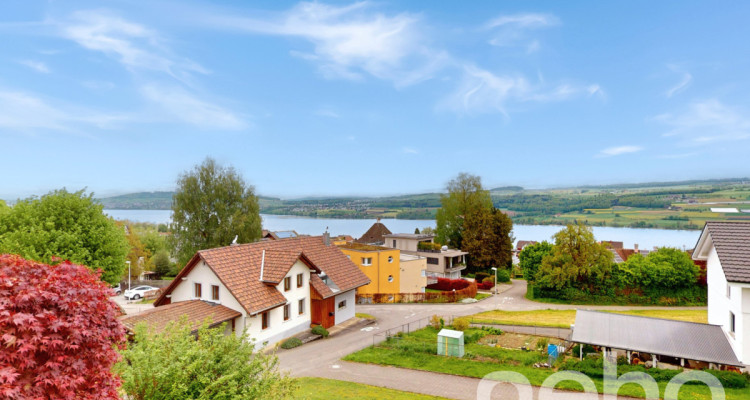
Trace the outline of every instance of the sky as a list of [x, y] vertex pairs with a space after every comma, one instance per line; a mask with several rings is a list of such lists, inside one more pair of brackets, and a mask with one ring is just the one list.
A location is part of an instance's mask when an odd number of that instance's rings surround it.
[[130, 1], [10, 1], [0, 5], [0, 198], [11, 199], [42, 194], [58, 188], [87, 189], [99, 197], [138, 191], [172, 190], [179, 175], [209, 157], [234, 168], [261, 194], [286, 198], [329, 195], [384, 195], [437, 191], [461, 171], [481, 176], [486, 187], [517, 185], [529, 188], [750, 176], [750, 78], [750, 2], [645, 1], [613, 2], [507, 1], [434, 2]]

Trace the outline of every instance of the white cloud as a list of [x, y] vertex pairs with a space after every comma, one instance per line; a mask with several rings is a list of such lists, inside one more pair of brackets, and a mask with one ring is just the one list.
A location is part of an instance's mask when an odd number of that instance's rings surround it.
[[484, 25], [485, 30], [493, 30], [493, 35], [489, 42], [491, 45], [500, 47], [523, 46], [529, 54], [538, 51], [541, 45], [538, 40], [530, 38], [530, 31], [560, 25], [560, 20], [555, 16], [550, 14], [528, 13], [523, 14], [505, 15], [498, 16]]
[[599, 158], [616, 156], [624, 154], [634, 153], [639, 152], [643, 150], [643, 148], [639, 146], [629, 145], [625, 145], [623, 146], [619, 146], [606, 148], [602, 150], [595, 156]]
[[63, 36], [74, 41], [86, 49], [101, 52], [115, 59], [130, 70], [148, 70], [164, 72], [180, 80], [186, 79], [193, 73], [208, 73], [207, 69], [188, 59], [172, 55], [170, 50], [163, 43], [163, 39], [154, 31], [144, 26], [124, 19], [107, 11], [95, 10], [74, 12], [70, 20], [60, 23]]
[[315, 115], [324, 117], [333, 118], [340, 118], [340, 117], [339, 113], [328, 107], [322, 107], [324, 108], [320, 108], [314, 112]]
[[165, 113], [174, 119], [205, 129], [237, 130], [246, 128], [248, 124], [241, 118], [229, 110], [198, 98], [180, 87], [172, 86], [168, 87], [156, 85], [147, 85], [140, 88], [144, 97], [162, 108]]
[[455, 92], [442, 101], [439, 108], [445, 108], [460, 113], [476, 113], [499, 112], [507, 116], [509, 106], [527, 102], [556, 102], [582, 96], [604, 95], [599, 85], [585, 85], [563, 84], [553, 87], [548, 87], [542, 82], [533, 85], [524, 76], [501, 76], [467, 63], [464, 67], [463, 79]]
[[47, 130], [77, 132], [93, 127], [104, 129], [110, 129], [116, 127], [117, 123], [125, 121], [130, 118], [122, 114], [108, 114], [85, 108], [61, 104], [55, 104], [32, 94], [19, 91], [6, 91], [0, 90], [0, 128], [12, 131], [31, 132], [38, 130]]
[[682, 91], [684, 89], [691, 83], [692, 79], [692, 75], [689, 73], [681, 70], [675, 66], [669, 66], [669, 69], [673, 71], [682, 75], [680, 82], [670, 88], [665, 92], [665, 96], [668, 98], [672, 97], [675, 94]]
[[402, 150], [403, 153], [408, 154], [419, 154], [419, 151], [416, 149], [408, 147], [403, 147]]
[[746, 117], [747, 112], [734, 107], [728, 106], [715, 99], [709, 99], [691, 103], [680, 113], [667, 113], [656, 116], [654, 120], [670, 127], [669, 131], [662, 135], [666, 137], [676, 137], [689, 144], [697, 145], [720, 141], [731, 141], [742, 140], [750, 138], [750, 118]]
[[39, 61], [29, 60], [19, 60], [18, 63], [25, 66], [30, 68], [40, 73], [42, 73], [47, 74], [51, 72], [50, 70], [45, 63]]
[[364, 1], [345, 6], [339, 6], [304, 2], [276, 17], [260, 19], [225, 15], [204, 16], [199, 22], [221, 29], [230, 29], [251, 33], [302, 38], [313, 45], [311, 51], [294, 50], [292, 54], [318, 64], [320, 72], [327, 78], [339, 78], [352, 80], [361, 79], [367, 74], [380, 79], [393, 81], [396, 85], [405, 86], [429, 79], [450, 60], [445, 52], [430, 50], [423, 44], [426, 38], [419, 24], [419, 16], [407, 13], [388, 15], [371, 11], [371, 5]]

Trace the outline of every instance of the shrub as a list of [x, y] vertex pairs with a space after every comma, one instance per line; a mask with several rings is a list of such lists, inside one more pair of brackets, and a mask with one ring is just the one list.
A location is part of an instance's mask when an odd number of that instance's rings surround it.
[[546, 354], [548, 345], [549, 343], [549, 339], [545, 337], [539, 339], [536, 344], [537, 350], [541, 351], [544, 354]]
[[510, 281], [510, 274], [508, 270], [502, 269], [504, 270], [498, 270], [497, 273], [497, 281], [499, 282], [506, 283]]
[[494, 287], [494, 277], [488, 277], [484, 279], [483, 278], [482, 283], [486, 284], [487, 283], [493, 284]]
[[464, 331], [469, 328], [469, 321], [465, 319], [460, 318], [453, 321], [453, 328], [459, 331]]
[[438, 315], [434, 315], [429, 319], [429, 323], [433, 329], [438, 330], [442, 328], [444, 323], [443, 319], [439, 316]]
[[448, 291], [459, 290], [467, 288], [471, 283], [470, 281], [462, 279], [458, 279], [438, 278], [436, 283], [427, 286], [427, 288], [435, 290]]
[[284, 341], [280, 346], [283, 349], [290, 349], [301, 346], [304, 343], [298, 338], [293, 337]]
[[483, 290], [491, 290], [494, 286], [494, 282], [490, 282], [486, 283], [483, 283], [477, 284], [477, 288]]
[[726, 388], [746, 388], [750, 383], [750, 376], [746, 373], [741, 373], [730, 371], [706, 370], [705, 371], [717, 377], [725, 389]]
[[477, 272], [474, 277], [476, 282], [479, 283], [483, 282], [485, 279], [491, 277], [491, 274], [484, 272]]
[[321, 336], [325, 338], [329, 336], [329, 332], [323, 327], [320, 325], [316, 325], [311, 329], [311, 333]]
[[18, 256], [0, 255], [0, 329], [4, 342], [0, 349], [0, 396], [11, 399], [118, 399], [119, 378], [112, 373], [111, 367], [118, 359], [116, 347], [124, 345], [125, 330], [116, 317], [121, 313], [116, 304], [109, 300], [110, 287], [99, 280], [99, 275], [80, 265], [64, 262], [53, 266], [26, 260]]
[[437, 243], [425, 242], [419, 242], [418, 245], [418, 250], [436, 251], [440, 251], [442, 246], [441, 245]]

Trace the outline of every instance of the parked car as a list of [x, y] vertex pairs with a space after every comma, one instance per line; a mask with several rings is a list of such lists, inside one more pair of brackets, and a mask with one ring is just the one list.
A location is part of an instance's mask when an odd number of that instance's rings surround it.
[[124, 294], [125, 299], [130, 300], [137, 300], [141, 298], [145, 297], [147, 292], [154, 291], [158, 290], [158, 288], [144, 285], [145, 286], [139, 286], [125, 291]]
[[118, 295], [122, 293], [121, 287], [119, 282], [118, 284], [112, 286], [112, 289], [115, 295]]

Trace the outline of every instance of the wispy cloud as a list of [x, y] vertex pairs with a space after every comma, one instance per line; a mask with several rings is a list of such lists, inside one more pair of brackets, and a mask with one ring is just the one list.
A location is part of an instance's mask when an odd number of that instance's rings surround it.
[[177, 86], [146, 85], [140, 89], [145, 98], [161, 108], [165, 114], [173, 119], [205, 129], [235, 130], [247, 128], [248, 124], [244, 119], [227, 109], [200, 99], [183, 89]]
[[419, 154], [419, 151], [416, 149], [409, 147], [404, 147], [403, 146], [402, 151], [404, 154]]
[[290, 54], [316, 63], [324, 77], [357, 80], [368, 75], [391, 81], [400, 86], [407, 86], [430, 78], [449, 61], [446, 53], [430, 49], [424, 45], [426, 38], [419, 23], [420, 19], [417, 15], [406, 13], [388, 15], [373, 11], [371, 3], [359, 2], [344, 6], [336, 6], [313, 2], [304, 2], [275, 17], [258, 18], [224, 15], [205, 16], [198, 22], [220, 29], [229, 29], [250, 33], [302, 38], [313, 45], [311, 51], [296, 49]]
[[550, 88], [542, 82], [532, 84], [524, 76], [498, 75], [468, 63], [464, 68], [463, 78], [457, 89], [440, 104], [440, 108], [446, 108], [456, 112], [465, 114], [498, 112], [508, 116], [508, 106], [529, 102], [553, 102], [566, 100], [577, 97], [603, 96], [603, 92], [599, 86], [594, 84], [588, 85], [561, 84]]
[[60, 23], [60, 28], [64, 37], [74, 41], [86, 49], [101, 52], [115, 59], [130, 70], [148, 70], [164, 72], [178, 79], [183, 80], [189, 78], [192, 73], [209, 73], [206, 69], [189, 59], [173, 55], [170, 49], [163, 44], [163, 40], [157, 32], [137, 23], [126, 20], [111, 12], [101, 10], [77, 11], [72, 14], [71, 18]]
[[32, 132], [40, 130], [65, 131], [73, 133], [80, 132], [92, 127], [103, 129], [111, 129], [116, 127], [119, 123], [127, 121], [129, 117], [123, 114], [105, 113], [86, 108], [64, 104], [47, 100], [33, 94], [20, 91], [8, 91], [0, 90], [0, 128], [10, 131], [23, 132]]
[[340, 114], [329, 107], [324, 107], [317, 109], [314, 113], [315, 115], [323, 117], [332, 118], [340, 118]]
[[672, 97], [676, 93], [680, 92], [689, 86], [693, 78], [691, 74], [687, 72], [681, 70], [675, 66], [669, 66], [669, 69], [677, 73], [681, 74], [682, 78], [681, 78], [680, 82], [670, 88], [665, 92], [665, 96], [668, 98]]
[[676, 113], [667, 113], [656, 116], [654, 120], [671, 128], [662, 136], [678, 138], [686, 143], [696, 145], [720, 141], [732, 141], [750, 139], [750, 120], [746, 111], [722, 103], [716, 99], [709, 99], [691, 103], [683, 111]]
[[598, 158], [610, 157], [615, 156], [626, 154], [639, 152], [643, 150], [643, 147], [631, 145], [625, 145], [623, 146], [619, 146], [606, 148], [600, 151], [596, 156]]
[[493, 37], [489, 40], [489, 44], [500, 47], [521, 46], [525, 47], [527, 53], [532, 53], [537, 51], [541, 46], [539, 40], [530, 37], [530, 31], [555, 26], [560, 24], [560, 20], [555, 16], [550, 14], [528, 13], [522, 13], [522, 14], [506, 15], [499, 16], [491, 20], [484, 25], [484, 28], [493, 32]]
[[37, 72], [47, 74], [51, 72], [50, 70], [45, 63], [39, 61], [29, 60], [19, 60], [18, 63], [34, 70]]
[[688, 153], [668, 154], [663, 154], [656, 157], [656, 158], [665, 159], [681, 159], [691, 157], [693, 157], [699, 154], [698, 152], [690, 152]]

